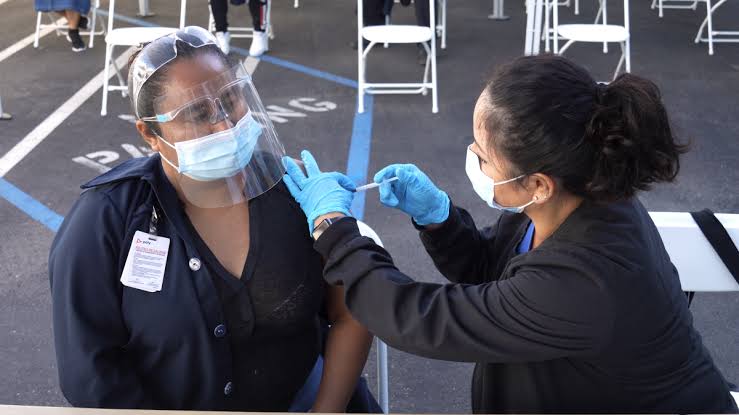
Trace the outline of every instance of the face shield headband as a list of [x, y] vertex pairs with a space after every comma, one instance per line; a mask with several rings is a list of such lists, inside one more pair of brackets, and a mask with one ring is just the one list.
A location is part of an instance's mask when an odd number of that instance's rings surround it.
[[209, 45], [217, 46], [217, 41], [209, 31], [197, 26], [189, 26], [159, 38], [145, 45], [132, 64], [128, 79], [129, 91], [134, 107], [134, 112], [137, 118], [141, 117], [138, 106], [138, 99], [141, 90], [146, 81], [154, 75], [157, 71], [177, 57], [177, 41], [182, 42], [193, 48], [198, 48]]

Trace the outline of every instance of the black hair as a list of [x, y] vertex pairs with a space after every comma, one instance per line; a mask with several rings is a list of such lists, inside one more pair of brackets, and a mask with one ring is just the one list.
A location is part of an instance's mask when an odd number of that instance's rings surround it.
[[508, 161], [511, 177], [539, 173], [550, 175], [568, 192], [591, 200], [610, 201], [628, 198], [640, 190], [648, 190], [653, 183], [674, 180], [679, 171], [679, 155], [687, 151], [687, 146], [676, 142], [657, 86], [649, 80], [630, 74], [622, 74], [608, 85], [596, 83], [584, 68], [561, 56], [540, 55], [519, 58], [497, 70], [487, 83], [482, 95], [483, 114], [480, 120], [489, 138], [488, 147]]
[[[184, 42], [175, 41], [177, 57], [159, 69], [150, 77], [145, 82], [141, 88], [139, 93], [138, 98], [134, 97], [131, 72], [134, 61], [145, 49], [148, 44], [143, 44], [138, 47], [131, 56], [128, 61], [128, 91], [130, 98], [134, 115], [136, 115], [136, 107], [140, 116], [155, 116], [154, 103], [155, 98], [163, 94], [168, 80], [168, 69], [172, 63], [187, 59], [193, 59], [202, 55], [209, 54], [218, 58], [225, 64], [230, 66], [232, 64], [227, 56], [215, 45], [205, 45], [198, 48], [193, 47]], [[157, 134], [162, 134], [156, 122], [146, 122], [150, 130]], [[138, 102], [133, 101], [137, 99]]]

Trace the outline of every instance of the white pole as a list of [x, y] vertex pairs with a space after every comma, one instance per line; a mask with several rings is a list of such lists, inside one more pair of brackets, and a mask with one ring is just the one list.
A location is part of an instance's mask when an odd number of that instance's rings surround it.
[[139, 5], [139, 11], [138, 15], [142, 17], [147, 17], [155, 15], [150, 11], [150, 1], [148, 0], [140, 0], [138, 1]]
[[493, 13], [487, 16], [490, 20], [508, 20], [511, 18], [504, 14], [504, 0], [493, 0]]
[[525, 46], [524, 55], [533, 55], [533, 46], [532, 42], [534, 23], [534, 0], [526, 0], [527, 19], [526, 23], [525, 36]]

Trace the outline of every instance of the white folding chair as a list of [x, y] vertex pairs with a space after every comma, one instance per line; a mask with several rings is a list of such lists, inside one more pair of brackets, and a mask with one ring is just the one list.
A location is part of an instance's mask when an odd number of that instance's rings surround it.
[[[719, 31], [713, 30], [713, 13], [727, 1], [725, 0], [720, 0], [712, 6], [711, 0], [701, 0], [706, 1], [707, 9], [707, 15], [699, 29], [698, 33], [695, 39], [695, 43], [703, 42], [707, 42], [709, 46], [709, 55], [713, 55], [714, 52], [713, 43], [739, 43], [739, 31]], [[702, 37], [703, 31], [707, 26], [707, 37]]]
[[[130, 27], [114, 29], [113, 25], [115, 10], [115, 0], [109, 0], [109, 5], [106, 41], [106, 47], [105, 66], [103, 80], [103, 92], [102, 99], [101, 116], [107, 115], [107, 103], [109, 91], [120, 91], [124, 98], [127, 94], [127, 85], [113, 57], [113, 51], [115, 46], [134, 46], [144, 43], [150, 42], [160, 37], [176, 31], [179, 28], [166, 27]], [[185, 27], [186, 7], [186, 0], [180, 0], [180, 14], [179, 29]], [[111, 64], [119, 81], [119, 85], [109, 85], [109, 74]]]
[[[429, 26], [407, 25], [393, 25], [363, 26], [363, 0], [357, 0], [358, 20], [357, 44], [358, 60], [358, 113], [364, 113], [364, 94], [426, 94], [429, 88], [432, 92], [432, 113], [438, 113], [437, 77], [436, 62], [435, 22], [431, 20]], [[367, 55], [377, 43], [382, 44], [407, 44], [422, 43], [427, 53], [427, 58], [424, 71], [423, 81], [419, 83], [372, 83], [366, 82], [366, 65]], [[428, 0], [430, 16], [435, 16], [435, 0]], [[370, 44], [365, 48], [361, 47], [365, 38]], [[429, 68], [431, 72], [431, 81], [428, 80]]]
[[[545, 0], [544, 9], [544, 24], [545, 30], [542, 36], [545, 43], [545, 51], [550, 52], [551, 37], [554, 32], [554, 28], [549, 24], [551, 23], [550, 18], [551, 13], [550, 10], [560, 6], [570, 7], [570, 0], [562, 1], [555, 1]], [[602, 24], [607, 25], [607, 11], [605, 7], [605, 0], [599, 0], [599, 7], [593, 24], [598, 24], [599, 20], [602, 20]], [[575, 0], [575, 15], [579, 15], [579, 0]], [[607, 43], [604, 42], [603, 52], [608, 53]]]
[[[590, 24], [575, 24], [559, 25], [558, 7], [553, 7], [553, 21], [554, 29], [553, 33], [554, 51], [555, 54], [563, 54], [573, 43], [577, 42], [604, 43], [604, 51], [608, 51], [606, 43], [614, 42], [620, 45], [622, 53], [613, 76], [614, 80], [620, 71], [625, 65], [625, 72], [631, 72], [630, 48], [629, 0], [623, 0], [624, 14], [624, 25], [616, 25], [606, 24], [607, 8], [606, 0], [600, 0], [602, 9], [603, 24], [596, 23]], [[563, 39], [567, 41], [560, 50], [559, 45], [559, 39]]]
[[[254, 38], [254, 30], [252, 26], [242, 26], [244, 27], [229, 26], [228, 30], [231, 38]], [[269, 0], [266, 4], [266, 8], [265, 31], [270, 39], [274, 39], [274, 34], [271, 22], [271, 9], [273, 0]], [[209, 4], [208, 11], [209, 9], [209, 15], [208, 30], [214, 34], [216, 31], [214, 18]]]
[[[388, 348], [386, 344], [379, 339], [377, 339], [377, 367], [378, 389], [378, 401], [384, 413], [389, 413], [389, 390], [388, 361], [387, 354]], [[375, 231], [362, 221], [357, 221], [357, 223], [360, 233], [364, 236], [372, 239], [379, 246], [384, 247], [383, 243]]]
[[[53, 28], [58, 36], [62, 35], [64, 31], [69, 29], [68, 24], [60, 25], [52, 16], [52, 12], [42, 12], [37, 12], [36, 27], [33, 47], [38, 49], [41, 29], [49, 27]], [[88, 29], [90, 30], [80, 32], [81, 35], [89, 35], [89, 48], [94, 48], [94, 37], [97, 35], [101, 35], [105, 34], [105, 27], [101, 25], [100, 30], [96, 30], [97, 18], [97, 11], [100, 6], [100, 0], [95, 0], [93, 7], [91, 7], [91, 17], [88, 24]], [[42, 23], [43, 15], [46, 15], [50, 23], [46, 24]]]
[[[650, 212], [650, 216], [658, 229], [662, 240], [672, 262], [678, 271], [682, 289], [686, 292], [739, 292], [739, 285], [706, 238], [690, 214], [685, 212]], [[735, 245], [739, 247], [739, 214], [715, 214], [716, 218], [721, 222]], [[731, 392], [732, 396], [739, 406], [739, 393]]]
[[[441, 41], [441, 48], [446, 50], [447, 16], [447, 0], [437, 0], [440, 11], [439, 15], [436, 18], [436, 31], [437, 37], [440, 37]], [[386, 26], [391, 24], [391, 16], [387, 15], [385, 19]], [[390, 45], [388, 43], [384, 43], [384, 47], [386, 48]], [[400, 0], [394, 0], [394, 3], [400, 3]], [[427, 1], [425, 0], [419, 0], [422, 1]]]
[[651, 5], [651, 9], [658, 8], [658, 14], [661, 19], [664, 14], [663, 9], [689, 9], [696, 10], [699, 2], [704, 0], [653, 0]]

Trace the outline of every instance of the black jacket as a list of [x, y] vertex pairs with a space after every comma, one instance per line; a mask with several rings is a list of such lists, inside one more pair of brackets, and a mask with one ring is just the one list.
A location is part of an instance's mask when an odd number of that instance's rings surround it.
[[584, 202], [549, 239], [530, 252], [516, 256], [515, 250], [530, 222], [524, 214], [503, 214], [494, 227], [478, 230], [468, 212], [452, 206], [449, 218], [440, 229], [420, 232], [421, 239], [437, 267], [452, 285], [415, 282], [395, 268], [389, 253], [360, 235], [352, 218], [343, 219], [330, 227], [314, 245], [326, 260], [324, 275], [329, 283], [344, 283], [346, 302], [353, 315], [381, 339], [397, 349], [432, 358], [456, 361], [477, 362], [472, 384], [472, 406], [475, 413], [528, 412], [625, 412], [700, 413], [738, 412], [726, 382], [714, 364], [692, 324], [692, 318], [675, 269], [646, 210], [636, 199], [607, 205]]
[[[72, 405], [90, 407], [214, 410], [254, 410], [267, 404], [243, 398], [256, 390], [272, 390], [271, 408], [286, 408], [311, 369], [320, 350], [325, 321], [319, 318], [325, 285], [320, 274], [320, 259], [311, 248], [312, 241], [305, 231], [305, 215], [281, 184], [258, 198], [257, 210], [274, 209], [278, 212], [291, 211], [273, 222], [284, 228], [299, 229], [303, 239], [281, 240], [282, 249], [275, 249], [261, 236], [274, 233], [274, 240], [285, 233], [261, 224], [260, 238], [253, 238], [258, 223], [252, 221], [252, 246], [245, 270], [261, 274], [248, 279], [249, 305], [256, 327], [250, 343], [241, 342], [243, 349], [233, 351], [229, 341], [238, 328], [228, 325], [212, 262], [186, 216], [175, 191], [162, 171], [160, 157], [131, 159], [82, 187], [86, 189], [67, 216], [52, 245], [49, 262], [54, 330], [60, 385], [65, 396]], [[148, 233], [153, 206], [158, 210], [157, 234], [171, 239], [162, 290], [155, 294], [123, 286], [119, 280], [134, 233], [138, 230]], [[301, 271], [278, 279], [264, 270], [292, 248], [291, 263]], [[244, 372], [234, 373], [239, 356], [242, 362], [248, 358], [263, 359], [252, 367], [255, 374], [259, 368], [258, 388], [236, 380], [246, 378]], [[378, 407], [361, 381], [349, 409], [371, 411]], [[311, 293], [297, 305], [293, 295], [279, 296], [282, 291]], [[295, 307], [288, 311], [263, 307], [271, 301]], [[294, 364], [297, 357], [286, 352], [288, 348], [309, 365]], [[265, 369], [271, 361], [278, 366]], [[286, 204], [295, 206], [274, 208]]]

